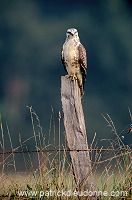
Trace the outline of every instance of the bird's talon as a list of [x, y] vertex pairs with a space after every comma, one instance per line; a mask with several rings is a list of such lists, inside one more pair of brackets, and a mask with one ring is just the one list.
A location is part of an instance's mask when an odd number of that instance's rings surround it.
[[77, 80], [77, 76], [75, 75], [70, 75], [72, 81], [75, 80]]

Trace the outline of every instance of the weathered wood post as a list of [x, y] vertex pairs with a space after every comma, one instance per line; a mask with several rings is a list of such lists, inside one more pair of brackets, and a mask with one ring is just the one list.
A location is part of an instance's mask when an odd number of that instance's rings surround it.
[[[84, 116], [81, 102], [80, 91], [78, 84], [76, 80], [72, 81], [69, 77], [70, 76], [62, 76], [61, 79], [61, 95], [62, 107], [64, 114], [64, 124], [66, 135], [68, 146], [70, 150], [84, 150], [88, 149], [88, 146], [86, 132]], [[70, 151], [70, 155], [72, 163], [74, 175], [77, 187], [77, 190], [81, 192], [84, 191], [88, 191], [93, 192], [91, 191], [96, 191], [96, 187], [93, 183], [93, 179], [92, 175], [91, 164], [89, 153], [89, 151]], [[89, 197], [86, 199], [96, 199], [96, 197]]]

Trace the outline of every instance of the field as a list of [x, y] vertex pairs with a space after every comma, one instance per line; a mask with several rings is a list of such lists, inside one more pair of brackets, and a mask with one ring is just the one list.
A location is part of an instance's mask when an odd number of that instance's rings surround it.
[[[37, 199], [70, 199], [72, 200], [77, 199], [78, 195], [81, 199], [91, 199], [93, 192], [91, 191], [85, 191], [83, 190], [79, 192], [76, 189], [76, 185], [74, 179], [73, 171], [66, 144], [62, 146], [60, 143], [60, 138], [58, 141], [58, 146], [56, 147], [52, 144], [52, 149], [59, 149], [56, 151], [47, 151], [51, 148], [51, 144], [45, 145], [44, 135], [43, 135], [39, 119], [35, 112], [34, 112], [32, 108], [28, 108], [30, 109], [33, 131], [33, 137], [35, 141], [36, 154], [35, 161], [37, 163], [37, 167], [34, 170], [34, 159], [29, 152], [21, 153], [21, 159], [25, 167], [21, 173], [17, 171], [16, 161], [16, 157], [15, 153], [10, 153], [6, 154], [5, 150], [4, 141], [4, 133], [2, 123], [1, 124], [1, 131], [2, 137], [1, 146], [3, 150], [3, 154], [1, 154], [1, 165], [0, 188], [0, 199]], [[132, 199], [132, 157], [130, 145], [124, 145], [121, 137], [117, 133], [114, 124], [109, 115], [107, 115], [107, 118], [105, 118], [112, 131], [116, 135], [115, 139], [108, 141], [109, 145], [107, 149], [101, 148], [99, 150], [97, 143], [95, 134], [92, 142], [90, 145], [90, 154], [92, 163], [92, 167], [94, 182], [97, 188], [97, 191], [94, 191], [94, 195], [96, 194], [98, 200], [123, 199], [125, 200]], [[12, 152], [23, 150], [23, 146], [25, 145], [27, 141], [22, 142], [20, 138], [20, 146], [14, 149], [12, 143], [11, 135], [8, 130], [8, 134]], [[38, 121], [38, 126], [40, 131], [36, 133], [35, 123], [34, 120]], [[31, 138], [27, 139], [30, 140]], [[131, 118], [131, 112], [130, 115]]]

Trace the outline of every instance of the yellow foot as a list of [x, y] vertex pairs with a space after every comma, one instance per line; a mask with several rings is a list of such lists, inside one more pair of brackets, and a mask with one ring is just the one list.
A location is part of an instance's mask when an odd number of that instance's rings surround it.
[[72, 80], [77, 80], [78, 79], [76, 75], [74, 74], [75, 75], [70, 75], [71, 80], [74, 81]]

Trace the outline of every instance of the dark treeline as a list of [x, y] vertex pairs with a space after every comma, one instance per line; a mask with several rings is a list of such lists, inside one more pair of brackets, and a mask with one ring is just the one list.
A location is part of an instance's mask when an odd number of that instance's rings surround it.
[[[60, 76], [65, 74], [61, 61], [61, 49], [65, 39], [65, 33], [67, 29], [73, 27], [78, 29], [81, 40], [87, 51], [88, 59], [87, 81], [85, 87], [85, 94], [83, 100], [83, 105], [89, 138], [91, 142], [95, 132], [97, 133], [97, 138], [113, 138], [116, 136], [111, 132], [111, 128], [107, 127], [107, 123], [101, 115], [109, 114], [115, 124], [118, 133], [125, 136], [124, 142], [129, 145], [131, 137], [130, 134], [126, 134], [127, 130], [131, 122], [128, 107], [132, 108], [132, 21], [132, 2], [124, 0], [110, 0], [100, 1], [96, 0], [82, 1], [59, 1], [11, 0], [0, 0], [0, 109], [5, 135], [7, 134], [6, 123], [8, 124], [13, 140], [14, 147], [18, 145], [19, 133], [22, 135], [23, 140], [33, 135], [30, 114], [27, 106], [32, 106], [39, 117], [44, 133], [47, 137], [50, 131], [51, 138], [54, 131], [54, 123], [57, 135], [58, 127], [58, 112], [61, 111], [60, 90]], [[29, 143], [29, 147], [32, 148], [34, 144]], [[61, 125], [62, 133], [64, 127]]]

